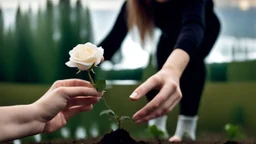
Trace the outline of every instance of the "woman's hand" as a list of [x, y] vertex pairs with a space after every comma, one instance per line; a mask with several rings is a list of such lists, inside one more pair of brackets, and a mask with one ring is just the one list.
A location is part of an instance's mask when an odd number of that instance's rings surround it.
[[173, 72], [167, 69], [163, 69], [151, 77], [145, 82], [137, 88], [131, 96], [130, 98], [133, 100], [137, 100], [148, 93], [148, 92], [153, 89], [157, 89], [160, 91], [159, 92], [152, 101], [151, 101], [134, 115], [133, 118], [134, 119], [136, 123], [140, 123], [145, 122], [151, 119], [164, 115], [169, 112], [175, 107], [182, 97], [181, 91], [179, 85], [179, 78], [171, 73]]
[[93, 108], [93, 104], [97, 103], [102, 95], [102, 93], [97, 92], [89, 82], [81, 80], [75, 79], [68, 80], [63, 80], [55, 82], [45, 95], [40, 98], [39, 100], [32, 104], [35, 109], [37, 109], [37, 116], [38, 120], [42, 122], [43, 126], [41, 132], [53, 132], [64, 126], [71, 117], [78, 113], [88, 111]]
[[145, 122], [151, 119], [164, 115], [169, 112], [175, 107], [182, 97], [182, 95], [179, 84], [180, 78], [189, 61], [189, 55], [184, 51], [180, 49], [175, 49], [169, 57], [165, 63], [162, 69], [154, 75], [150, 77], [147, 81], [140, 85], [133, 93], [130, 97], [131, 99], [135, 101], [139, 99], [150, 91], [154, 89], [158, 89], [159, 93], [145, 106], [136, 113], [134, 114], [133, 119], [134, 119], [136, 123], [140, 123]]

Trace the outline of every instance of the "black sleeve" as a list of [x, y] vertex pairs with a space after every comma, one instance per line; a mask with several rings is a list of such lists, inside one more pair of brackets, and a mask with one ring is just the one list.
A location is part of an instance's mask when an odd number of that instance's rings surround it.
[[205, 14], [206, 0], [185, 0], [184, 2], [184, 6], [182, 18], [182, 24], [180, 33], [178, 38], [176, 44], [175, 48], [179, 48], [185, 51], [191, 56], [195, 51], [195, 49], [199, 47], [202, 41], [204, 36], [205, 22]]
[[124, 39], [127, 34], [128, 30], [127, 21], [126, 2], [125, 2], [122, 7], [120, 11], [116, 21], [112, 29], [105, 39], [99, 44], [104, 50], [104, 59], [109, 61], [114, 54], [120, 47]]

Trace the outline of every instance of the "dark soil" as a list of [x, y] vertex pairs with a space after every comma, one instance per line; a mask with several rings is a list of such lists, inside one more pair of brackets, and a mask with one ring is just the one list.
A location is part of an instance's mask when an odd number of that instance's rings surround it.
[[234, 141], [229, 141], [225, 142], [225, 144], [241, 144], [241, 143]]
[[[145, 141], [137, 141], [130, 136], [129, 132], [123, 129], [118, 129], [120, 130], [113, 131], [109, 133], [104, 135], [105, 136], [101, 138], [97, 138], [82, 140], [62, 140], [46, 141], [38, 143], [32, 142], [27, 144], [171, 144], [166, 140], [162, 140], [161, 143], [160, 143], [156, 140], [152, 139], [153, 140], [145, 139]], [[196, 141], [184, 141], [179, 144], [256, 144], [256, 140], [255, 138], [249, 139], [239, 142], [233, 141], [229, 141], [220, 135], [216, 134], [205, 134]], [[13, 144], [11, 143], [3, 143], [6, 144]]]
[[119, 130], [113, 131], [112, 132], [107, 134], [102, 138], [100, 142], [96, 143], [99, 144], [148, 144], [148, 143], [141, 141], [137, 142], [130, 136], [129, 132], [125, 131], [127, 130], [121, 129], [117, 129]]

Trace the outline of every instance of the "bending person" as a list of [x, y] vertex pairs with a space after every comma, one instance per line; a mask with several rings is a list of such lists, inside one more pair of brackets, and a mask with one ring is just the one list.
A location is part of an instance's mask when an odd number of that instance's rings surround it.
[[162, 32], [156, 50], [158, 72], [152, 76], [138, 87], [130, 96], [132, 100], [139, 100], [142, 96], [146, 95], [148, 99], [149, 103], [135, 114], [132, 118], [138, 123], [146, 122], [150, 120], [149, 124], [156, 124], [159, 128], [167, 133], [166, 126], [167, 115], [180, 101], [180, 114], [178, 119], [176, 131], [174, 137], [170, 138], [170, 142], [177, 141], [181, 141], [186, 131], [192, 140], [196, 140], [196, 129], [198, 110], [202, 93], [204, 86], [206, 73], [204, 60], [212, 48], [218, 36], [220, 29], [220, 23], [214, 12], [213, 0], [128, 0], [124, 2], [113, 28], [104, 40], [99, 45], [105, 49], [104, 60], [110, 60], [113, 55], [120, 47], [129, 30], [135, 26], [138, 28], [142, 42], [144, 44], [146, 35], [152, 34], [154, 28], [159, 28]]

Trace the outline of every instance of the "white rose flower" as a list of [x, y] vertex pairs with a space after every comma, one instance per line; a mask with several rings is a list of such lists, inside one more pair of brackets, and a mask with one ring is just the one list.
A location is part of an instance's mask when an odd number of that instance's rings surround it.
[[92, 45], [94, 44], [87, 42], [89, 43], [84, 44], [80, 44], [78, 45], [69, 52], [70, 58], [68, 62], [65, 64], [69, 67], [77, 67], [79, 70], [84, 71], [85, 71], [91, 68], [93, 64], [96, 66], [100, 63], [104, 53], [104, 49], [103, 51], [102, 47], [97, 47], [96, 45]]

